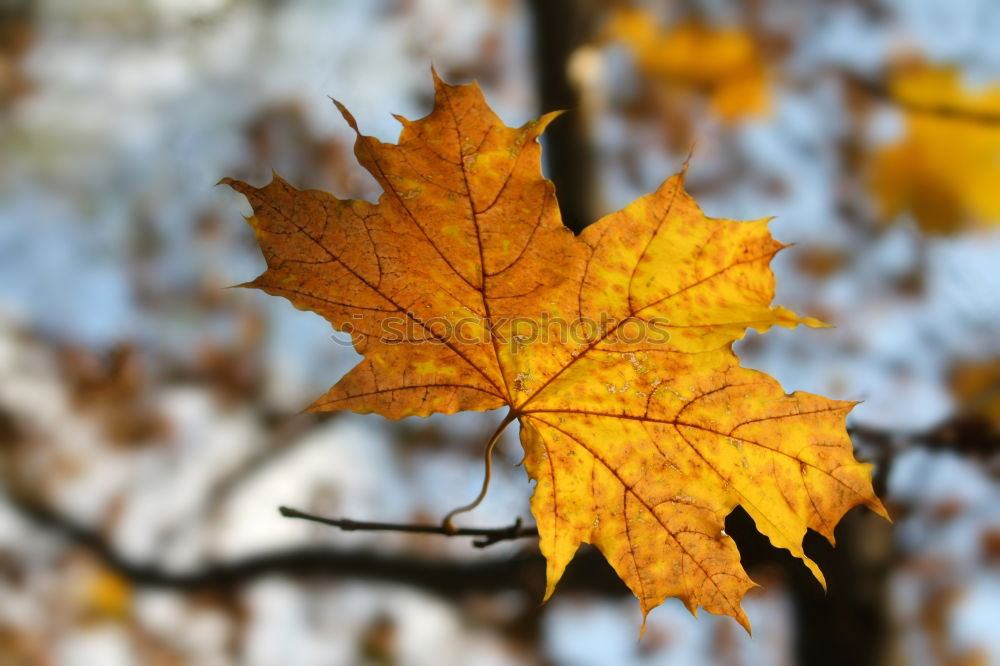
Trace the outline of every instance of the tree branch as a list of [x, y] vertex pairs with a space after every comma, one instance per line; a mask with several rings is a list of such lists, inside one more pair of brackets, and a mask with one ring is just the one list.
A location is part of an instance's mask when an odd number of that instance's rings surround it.
[[[471, 593], [519, 590], [540, 600], [545, 588], [545, 561], [537, 550], [503, 557], [469, 560], [428, 559], [410, 554], [387, 554], [368, 549], [346, 550], [330, 546], [309, 545], [265, 552], [221, 562], [209, 562], [194, 569], [173, 570], [156, 563], [137, 563], [121, 555], [98, 530], [76, 522], [39, 502], [19, 493], [7, 492], [6, 497], [13, 507], [38, 526], [62, 535], [74, 546], [87, 550], [106, 566], [137, 586], [180, 591], [230, 589], [263, 577], [276, 574], [299, 578], [359, 579], [408, 585], [445, 598], [458, 599]], [[560, 585], [563, 590], [610, 596], [628, 594], [627, 590], [595, 548], [583, 548], [568, 569]], [[534, 528], [518, 527], [525, 537]], [[489, 535], [505, 538], [502, 528]]]
[[528, 537], [537, 537], [538, 533], [536, 527], [523, 527], [521, 518], [517, 518], [511, 526], [499, 528], [447, 528], [444, 524], [434, 525], [362, 521], [343, 518], [339, 519], [327, 518], [282, 506], [278, 508], [282, 515], [289, 518], [297, 518], [332, 526], [345, 531], [388, 531], [412, 533], [434, 534], [446, 536], [472, 536], [483, 537], [474, 541], [473, 545], [478, 548], [483, 548], [502, 541]]

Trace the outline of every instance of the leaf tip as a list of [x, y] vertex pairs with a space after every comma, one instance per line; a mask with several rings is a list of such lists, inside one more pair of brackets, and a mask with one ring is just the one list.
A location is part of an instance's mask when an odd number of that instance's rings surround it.
[[696, 141], [692, 141], [689, 147], [687, 155], [678, 174], [679, 177], [682, 183], [685, 181], [688, 170], [696, 148]]
[[[803, 317], [788, 309], [782, 306], [777, 306], [772, 308], [772, 312], [775, 318], [773, 323], [786, 328], [794, 328], [799, 325], [803, 325], [814, 328], [833, 328], [833, 325], [827, 323], [817, 318], [811, 317]], [[762, 328], [757, 328], [758, 332], [763, 332], [771, 325], [766, 325]]]
[[560, 109], [545, 113], [536, 120], [529, 122], [528, 125], [530, 127], [532, 138], [536, 138], [542, 134], [553, 121], [567, 112], [568, 111]]
[[335, 408], [330, 408], [328, 398], [329, 393], [327, 393], [315, 400], [306, 407], [299, 411], [298, 415], [303, 415], [313, 413], [334, 411]]
[[646, 631], [647, 626], [648, 612], [644, 608], [642, 623], [640, 627], [637, 643], [641, 642], [643, 638]]
[[817, 318], [811, 317], [804, 317], [800, 319], [800, 323], [813, 328], [836, 328], [834, 325], [823, 321]]
[[228, 177], [224, 177], [216, 183], [216, 186], [223, 185], [227, 186], [239, 193], [246, 195], [255, 190], [258, 189], [243, 181]]
[[875, 513], [886, 520], [892, 525], [894, 522], [886, 507], [878, 497], [873, 495], [873, 497], [865, 502], [866, 506]]
[[[772, 261], [777, 254], [787, 249], [795, 247], [798, 243], [794, 242], [783, 242], [776, 239], [772, 236], [770, 240], [773, 244], [775, 248], [771, 258]], [[777, 216], [768, 216], [756, 221], [762, 222], [764, 226], [770, 230], [770, 224], [777, 219]]]
[[802, 556], [801, 559], [813, 575], [822, 588], [824, 593], [828, 591], [826, 579], [818, 564], [810, 558]]
[[[454, 88], [460, 86], [453, 86], [442, 79], [438, 73], [436, 68], [432, 63], [431, 69], [434, 85], [435, 93], [440, 93], [447, 88]], [[471, 85], [475, 87], [478, 87], [474, 80]]]
[[684, 606], [693, 617], [697, 618], [698, 612], [698, 606], [697, 602], [693, 596], [689, 595], [685, 595], [679, 597]]
[[356, 133], [360, 135], [360, 131], [355, 118], [346, 107], [338, 100], [332, 97], [329, 97], [347, 123]]

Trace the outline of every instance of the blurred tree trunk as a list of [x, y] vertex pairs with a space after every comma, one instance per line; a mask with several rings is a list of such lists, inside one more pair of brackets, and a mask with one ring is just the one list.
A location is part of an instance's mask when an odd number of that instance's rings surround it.
[[528, 5], [532, 16], [539, 102], [542, 111], [565, 110], [567, 114], [547, 129], [543, 139], [546, 149], [544, 153], [548, 177], [555, 183], [564, 224], [578, 233], [593, 220], [591, 199], [595, 192], [593, 185], [593, 159], [586, 119], [580, 114], [580, 97], [567, 76], [569, 59], [577, 47], [589, 40], [593, 32], [602, 3], [597, 0], [529, 0]]

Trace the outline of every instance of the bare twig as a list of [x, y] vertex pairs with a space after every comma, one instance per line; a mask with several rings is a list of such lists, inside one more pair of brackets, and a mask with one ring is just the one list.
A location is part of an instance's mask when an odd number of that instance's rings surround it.
[[426, 525], [402, 523], [377, 522], [327, 518], [297, 510], [293, 508], [282, 506], [278, 509], [284, 517], [303, 519], [335, 527], [345, 531], [387, 531], [411, 533], [434, 534], [446, 536], [471, 536], [482, 537], [472, 543], [478, 548], [483, 548], [501, 541], [529, 537], [537, 537], [538, 533], [535, 527], [523, 527], [520, 517], [509, 527], [493, 528], [449, 528], [444, 525]]

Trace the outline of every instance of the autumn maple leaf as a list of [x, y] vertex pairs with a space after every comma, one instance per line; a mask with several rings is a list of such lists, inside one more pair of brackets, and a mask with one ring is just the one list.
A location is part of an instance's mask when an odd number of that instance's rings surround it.
[[[775, 283], [768, 263], [783, 246], [770, 236], [764, 220], [745, 222], [706, 218], [683, 189], [683, 175], [672, 176], [656, 192], [572, 235], [562, 224], [552, 184], [541, 175], [539, 137], [554, 113], [515, 129], [504, 126], [489, 108], [476, 85], [449, 86], [436, 78], [436, 104], [429, 116], [417, 121], [405, 120], [398, 144], [386, 144], [358, 132], [355, 153], [385, 191], [377, 203], [339, 199], [322, 191], [300, 191], [277, 177], [262, 189], [231, 180], [225, 181], [247, 196], [255, 213], [249, 218], [269, 268], [249, 284], [326, 317], [336, 329], [350, 331], [362, 360], [310, 409], [374, 412], [390, 418], [509, 407], [502, 426], [518, 419], [528, 474], [537, 482], [531, 503], [548, 569], [547, 599], [581, 542], [594, 543], [640, 600], [644, 614], [668, 597], [680, 597], [689, 608], [728, 614], [749, 627], [739, 600], [753, 584], [740, 565], [738, 549], [723, 529], [725, 517], [740, 504], [776, 547], [789, 549], [823, 581], [818, 567], [802, 553], [802, 540], [809, 527], [832, 539], [834, 526], [848, 509], [862, 503], [886, 515], [871, 487], [869, 466], [855, 461], [843, 421], [852, 404], [803, 393], [788, 395], [767, 375], [741, 367], [730, 345], [749, 329], [820, 323], [771, 305]], [[338, 104], [348, 123], [357, 131], [356, 121]]]

